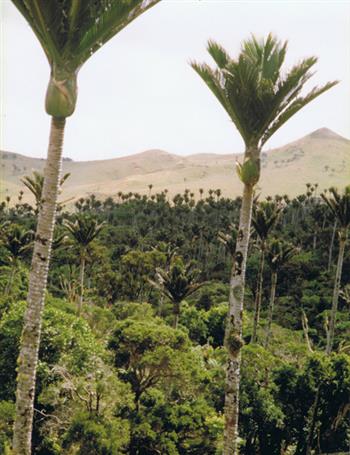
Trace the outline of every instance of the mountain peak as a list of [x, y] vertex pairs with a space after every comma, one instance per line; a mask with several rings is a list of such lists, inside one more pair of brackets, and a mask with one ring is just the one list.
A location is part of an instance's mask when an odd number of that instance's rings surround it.
[[339, 139], [343, 140], [346, 139], [333, 131], [325, 127], [316, 130], [310, 134], [309, 133], [309, 137], [317, 139]]

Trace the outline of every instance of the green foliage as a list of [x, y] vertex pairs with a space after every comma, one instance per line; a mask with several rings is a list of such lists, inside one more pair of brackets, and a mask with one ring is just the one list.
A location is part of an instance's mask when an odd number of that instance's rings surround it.
[[212, 308], [208, 311], [207, 316], [208, 336], [212, 343], [214, 347], [223, 346], [224, 341], [225, 327], [225, 322], [227, 317], [227, 313], [228, 309], [227, 304], [222, 304]]
[[[301, 452], [306, 447], [307, 439], [311, 440], [312, 446], [315, 446], [318, 437], [324, 452], [332, 452], [336, 450], [346, 450], [349, 440], [345, 433], [349, 415], [343, 412], [347, 399], [343, 393], [349, 393], [349, 356], [339, 355], [327, 356], [319, 354], [311, 355], [301, 371], [297, 366], [286, 365], [280, 368], [276, 372], [277, 397], [285, 414], [286, 438], [294, 442]], [[314, 431], [310, 434], [313, 428], [312, 421], [316, 404]]]
[[12, 435], [12, 430], [15, 414], [15, 406], [13, 402], [7, 401], [0, 401], [0, 454], [5, 455], [10, 455], [10, 443]]
[[156, 268], [165, 264], [165, 255], [157, 250], [143, 252], [139, 250], [133, 250], [121, 257], [121, 272], [122, 290], [123, 294], [129, 298], [130, 300], [137, 299], [141, 300], [150, 294], [152, 288], [149, 282], [149, 278], [153, 278]]
[[[209, 196], [196, 202], [186, 192], [170, 203], [160, 194], [151, 198], [122, 195], [119, 203], [87, 197], [76, 206], [77, 212], [105, 226], [88, 248], [86, 256], [86, 304], [83, 318], [77, 318], [74, 294], [79, 274], [79, 247], [65, 242], [55, 249], [49, 284], [50, 293], [45, 310], [34, 419], [33, 448], [36, 455], [70, 455], [74, 453], [131, 453], [218, 454], [222, 452], [222, 438], [226, 350], [223, 346], [232, 253], [218, 237], [218, 233], [230, 233], [238, 218], [240, 200], [224, 199], [213, 190]], [[250, 345], [253, 323], [252, 304], [255, 294], [259, 254], [253, 243], [247, 267], [247, 289], [243, 325], [244, 346], [242, 351], [240, 429], [240, 450], [243, 455], [280, 455], [282, 446], [301, 455], [309, 439], [315, 451], [319, 440], [322, 452], [336, 452], [347, 448], [350, 424], [346, 406], [349, 389], [349, 320], [346, 287], [339, 300], [335, 338], [337, 353], [328, 358], [322, 355], [326, 342], [326, 324], [331, 304], [334, 270], [338, 241], [334, 244], [331, 267], [328, 272], [329, 249], [335, 221], [321, 199], [317, 200], [310, 194], [289, 201], [281, 197], [268, 199], [267, 204], [285, 207], [273, 229], [274, 238], [299, 246], [300, 251], [279, 269], [275, 313], [269, 349], [265, 350], [258, 344]], [[13, 416], [5, 410], [13, 408], [16, 360], [27, 286], [28, 254], [24, 254], [18, 261], [9, 296], [4, 295], [12, 265], [8, 262], [0, 267], [0, 284], [3, 294], [0, 300], [0, 397], [5, 408], [0, 407], [1, 432], [6, 432], [1, 442], [8, 452]], [[181, 256], [181, 265], [186, 266], [194, 260], [206, 284], [184, 300], [178, 330], [171, 329], [172, 305], [148, 280], [155, 280], [157, 266], [169, 271], [177, 256]], [[21, 206], [0, 212], [0, 229], [3, 233], [11, 224], [20, 226], [25, 231], [32, 230], [36, 222], [32, 212]], [[259, 335], [260, 341], [265, 333], [271, 269], [265, 267]], [[301, 309], [306, 313], [313, 354], [308, 351], [301, 323]], [[342, 286], [350, 280], [350, 255], [345, 248]], [[59, 235], [65, 219], [74, 219], [73, 215], [59, 212]], [[312, 418], [317, 391], [320, 386], [319, 402], [314, 426]], [[5, 249], [1, 247], [1, 259], [6, 258]]]
[[170, 401], [160, 390], [150, 389], [141, 399], [137, 423], [132, 429], [132, 438], [131, 453], [141, 453], [147, 455], [155, 453], [165, 453], [173, 455], [197, 454], [204, 453], [210, 455], [218, 455], [219, 443], [223, 429], [223, 419], [215, 414], [203, 399], [189, 399], [185, 401]]
[[94, 455], [116, 455], [124, 453], [129, 441], [129, 429], [126, 423], [120, 419], [111, 417], [107, 419], [100, 416], [92, 416], [86, 413], [76, 415], [73, 421], [63, 440], [63, 448], [74, 450], [74, 454], [81, 455], [89, 454]]
[[180, 324], [187, 328], [190, 339], [196, 343], [203, 345], [207, 340], [208, 336], [208, 327], [206, 313], [202, 310], [198, 310], [194, 307], [186, 306], [184, 304], [180, 318]]
[[[100, 349], [96, 343], [87, 323], [82, 319], [58, 309], [52, 308], [48, 305], [45, 309], [43, 318], [42, 337], [40, 346], [39, 385], [38, 390], [41, 390], [40, 381], [45, 381], [50, 373], [50, 368], [59, 363], [64, 363], [69, 370], [77, 374], [87, 368], [92, 357], [100, 353]], [[25, 302], [16, 302], [2, 317], [0, 323], [0, 345], [2, 354], [0, 358], [0, 381], [2, 385], [0, 393], [0, 399], [10, 400], [14, 398], [16, 367], [16, 361], [19, 350], [19, 344], [25, 307]]]
[[198, 374], [199, 366], [195, 355], [191, 353], [189, 339], [183, 331], [171, 328], [163, 323], [158, 317], [146, 320], [127, 319], [116, 324], [116, 328], [109, 344], [110, 349], [114, 350], [115, 366], [120, 370], [120, 377], [131, 384], [136, 400], [149, 388], [161, 383], [167, 382], [175, 386], [177, 382], [191, 382], [190, 376]]

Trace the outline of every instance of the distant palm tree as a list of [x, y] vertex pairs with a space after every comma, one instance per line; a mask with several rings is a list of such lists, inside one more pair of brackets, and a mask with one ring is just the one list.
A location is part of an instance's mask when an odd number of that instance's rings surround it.
[[347, 186], [342, 195], [334, 188], [329, 189], [330, 196], [323, 193], [321, 195], [322, 199], [324, 200], [333, 216], [335, 222], [337, 220], [339, 240], [339, 249], [337, 265], [334, 286], [332, 302], [332, 308], [330, 318], [329, 328], [327, 332], [327, 342], [326, 351], [328, 355], [332, 352], [338, 304], [344, 256], [345, 246], [347, 241], [348, 231], [350, 224], [350, 186]]
[[173, 306], [173, 327], [177, 329], [181, 306], [181, 302], [205, 284], [205, 282], [198, 282], [198, 270], [194, 268], [194, 264], [191, 262], [186, 265], [182, 262], [181, 258], [175, 256], [168, 269], [157, 268], [156, 277], [157, 281], [150, 280], [150, 283], [172, 302]]
[[19, 262], [22, 259], [28, 254], [28, 250], [32, 247], [34, 238], [34, 232], [31, 230], [26, 230], [21, 226], [13, 223], [10, 227], [6, 226], [1, 230], [0, 245], [6, 250], [6, 257], [4, 258], [11, 267], [9, 279], [5, 289], [5, 295], [9, 295], [16, 272], [18, 268]]
[[268, 248], [267, 257], [267, 261], [269, 265], [271, 272], [271, 283], [270, 298], [268, 316], [268, 320], [264, 345], [265, 348], [267, 348], [270, 340], [271, 330], [274, 308], [278, 275], [279, 272], [286, 263], [296, 254], [297, 250], [294, 246], [284, 241], [275, 239], [271, 243]]
[[63, 224], [72, 237], [79, 248], [80, 270], [80, 289], [78, 307], [78, 315], [80, 315], [82, 309], [84, 293], [84, 283], [86, 259], [88, 246], [98, 236], [105, 224], [104, 222], [100, 223], [95, 219], [87, 216], [78, 216], [75, 221], [66, 220]]
[[[36, 214], [38, 214], [41, 206], [42, 200], [42, 194], [44, 182], [44, 175], [36, 171], [33, 171], [33, 176], [24, 176], [21, 180], [23, 184], [27, 187], [34, 196], [35, 200], [36, 208]], [[59, 184], [60, 188], [69, 177], [70, 173], [66, 173], [60, 180]]]
[[77, 75], [83, 64], [105, 43], [146, 10], [156, 4], [160, 0], [125, 0], [113, 1], [103, 0], [97, 1], [93, 0], [75, 1], [71, 0], [53, 1], [23, 0], [11, 0], [27, 21], [40, 42], [48, 60], [51, 70], [51, 74], [46, 96], [46, 112], [52, 117], [50, 138], [42, 194], [42, 203], [38, 221], [31, 271], [29, 282], [28, 303], [21, 340], [21, 347], [19, 356], [16, 401], [16, 415], [13, 440], [13, 450], [15, 455], [29, 455], [31, 451], [31, 435], [33, 416], [33, 403], [35, 392], [35, 381], [41, 329], [41, 318], [44, 301], [56, 209], [62, 159], [63, 136], [66, 118], [74, 113], [77, 97]]
[[235, 259], [230, 282], [229, 311], [226, 327], [225, 343], [229, 355], [227, 365], [225, 403], [224, 455], [237, 454], [240, 366], [242, 339], [242, 321], [246, 263], [250, 232], [252, 206], [254, 187], [260, 179], [260, 154], [263, 146], [271, 136], [302, 108], [321, 94], [334, 86], [338, 82], [330, 82], [320, 88], [314, 88], [305, 96], [301, 96], [302, 89], [313, 73], [311, 69], [318, 60], [314, 57], [308, 58], [300, 62], [285, 74], [281, 71], [287, 48], [287, 42], [282, 43], [269, 33], [266, 39], [259, 41], [255, 37], [243, 42], [241, 51], [237, 59], [233, 59], [220, 45], [212, 41], [208, 42], [208, 52], [217, 64], [214, 69], [206, 64], [192, 63], [192, 66], [216, 97], [228, 114], [244, 140], [245, 145], [244, 162], [237, 165], [238, 174], [244, 185]]
[[260, 255], [255, 301], [254, 318], [252, 338], [251, 340], [254, 344], [257, 340], [257, 330], [259, 321], [262, 297], [263, 280], [263, 276], [265, 257], [266, 244], [268, 237], [276, 223], [281, 212], [282, 208], [271, 202], [262, 202], [253, 210], [252, 221], [252, 225], [259, 239]]
[[228, 233], [222, 232], [224, 231], [219, 231], [218, 235], [218, 239], [220, 243], [221, 243], [225, 246], [225, 250], [229, 253], [230, 257], [234, 257], [236, 247], [237, 237], [237, 231], [236, 227], [232, 224], [230, 224], [229, 228], [230, 232]]

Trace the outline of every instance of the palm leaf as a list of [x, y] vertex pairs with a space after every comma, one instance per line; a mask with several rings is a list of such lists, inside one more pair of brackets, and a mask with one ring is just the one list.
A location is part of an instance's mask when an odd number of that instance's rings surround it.
[[300, 110], [320, 95], [336, 85], [339, 81], [333, 81], [327, 83], [321, 87], [314, 87], [309, 94], [304, 97], [299, 97], [292, 102], [277, 118], [269, 127], [266, 132], [263, 136], [261, 142], [262, 145], [265, 144], [268, 139], [285, 123], [294, 115]]
[[335, 85], [337, 81], [326, 84], [320, 88], [316, 87], [305, 96], [301, 96], [301, 92], [306, 82], [314, 75], [310, 70], [317, 61], [315, 57], [304, 59], [283, 76], [282, 67], [285, 59], [287, 48], [287, 42], [282, 43], [270, 33], [265, 40], [258, 40], [254, 35], [248, 40], [244, 41], [238, 58], [234, 59], [217, 43], [209, 40], [208, 51], [216, 64], [216, 68], [212, 68], [208, 65], [191, 62], [192, 66], [201, 77], [222, 105], [239, 131], [247, 147], [251, 146], [260, 149], [265, 142], [290, 118], [302, 108], [318, 96]]
[[140, 15], [161, 0], [62, 0], [58, 3], [54, 0], [11, 0], [29, 23], [40, 42], [52, 68], [66, 71], [73, 74], [80, 68], [83, 63], [111, 38]]

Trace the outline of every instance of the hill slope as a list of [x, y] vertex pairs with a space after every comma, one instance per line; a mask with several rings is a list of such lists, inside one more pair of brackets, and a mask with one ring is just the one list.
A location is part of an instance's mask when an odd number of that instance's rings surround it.
[[[116, 197], [117, 191], [147, 193], [149, 184], [153, 185], [153, 193], [168, 188], [170, 196], [187, 188], [198, 194], [199, 187], [205, 190], [221, 188], [223, 194], [232, 197], [239, 195], [241, 191], [241, 184], [235, 172], [235, 161], [241, 158], [239, 154], [222, 155], [214, 154], [201, 154], [185, 156], [174, 155], [161, 150], [150, 150], [145, 152], [125, 157], [107, 160], [79, 162], [64, 159], [63, 172], [71, 172], [70, 178], [66, 181], [61, 199], [85, 196], [93, 193], [102, 198], [109, 196]], [[306, 182], [318, 183], [321, 190], [333, 186], [341, 188], [350, 183], [350, 141], [325, 128], [322, 128], [296, 141], [279, 148], [262, 153], [262, 175], [260, 185], [261, 195], [286, 194], [294, 196], [304, 191]], [[16, 196], [24, 187], [20, 180], [24, 175], [30, 175], [33, 170], [43, 171], [45, 159], [32, 158], [9, 152], [0, 152], [1, 180], [1, 200], [8, 196]], [[25, 190], [25, 200], [30, 200], [29, 191]]]

